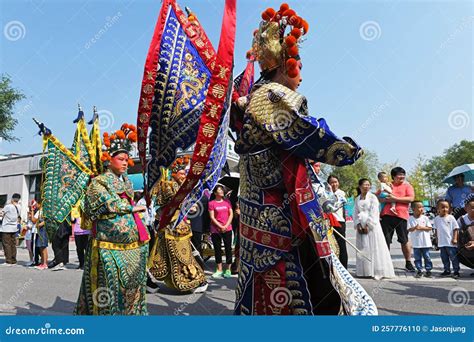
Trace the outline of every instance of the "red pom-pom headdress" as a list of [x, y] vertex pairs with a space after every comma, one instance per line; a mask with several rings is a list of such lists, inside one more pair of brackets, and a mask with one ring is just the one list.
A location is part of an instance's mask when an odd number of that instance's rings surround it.
[[[137, 141], [137, 130], [136, 126], [129, 124], [124, 123], [121, 127], [121, 129], [114, 132], [110, 134], [104, 131], [103, 138], [103, 144], [102, 149], [103, 151], [101, 161], [105, 163], [111, 160], [113, 156], [119, 153], [125, 153], [130, 154], [132, 150], [133, 146]], [[133, 166], [134, 164], [132, 159], [129, 159], [129, 166]]]
[[[270, 71], [277, 68], [283, 64], [286, 68], [287, 74], [291, 77], [296, 77], [297, 73], [297, 60], [299, 60], [299, 47], [303, 36], [308, 32], [309, 24], [302, 18], [287, 4], [283, 3], [278, 11], [272, 8], [267, 8], [262, 14], [262, 21], [258, 29], [254, 33], [254, 39], [251, 50], [247, 52], [247, 59], [252, 60], [257, 60], [263, 72]], [[287, 28], [289, 28], [289, 33], [286, 34]]]
[[182, 170], [186, 170], [191, 160], [192, 159], [188, 156], [184, 156], [182, 157], [178, 157], [172, 164], [170, 168], [170, 169], [172, 173], [172, 177], [175, 178], [178, 172]]

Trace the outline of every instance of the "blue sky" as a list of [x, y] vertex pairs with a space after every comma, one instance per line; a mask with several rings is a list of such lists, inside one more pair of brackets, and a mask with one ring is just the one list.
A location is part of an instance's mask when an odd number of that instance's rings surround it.
[[[409, 170], [418, 154], [431, 157], [463, 139], [474, 140], [473, 117], [473, 39], [474, 15], [472, 1], [319, 1], [297, 0], [288, 3], [310, 23], [310, 31], [301, 50], [303, 65], [303, 82], [299, 91], [308, 98], [311, 115], [325, 118], [334, 132], [341, 136], [351, 136], [365, 148], [376, 152], [381, 162], [397, 161]], [[0, 153], [33, 153], [41, 151], [41, 142], [31, 118], [35, 117], [46, 123], [65, 144], [70, 145], [74, 129], [72, 122], [77, 113], [77, 102], [81, 103], [88, 117], [92, 116], [92, 106], [96, 105], [103, 118], [103, 126], [115, 129], [123, 122], [135, 122], [144, 63], [161, 2], [145, 0], [112, 1], [58, 0], [45, 1], [1, 0], [0, 5], [1, 34], [0, 39], [0, 72], [10, 74], [14, 86], [22, 90], [28, 97], [15, 108], [19, 123], [15, 133], [21, 140], [16, 143], [0, 142]], [[245, 53], [250, 46], [252, 31], [257, 27], [261, 13], [267, 6], [279, 7], [280, 1], [238, 0], [235, 75], [245, 66]], [[188, 6], [195, 12], [216, 47], [219, 39], [223, 1], [211, 0], [178, 1], [182, 7]]]

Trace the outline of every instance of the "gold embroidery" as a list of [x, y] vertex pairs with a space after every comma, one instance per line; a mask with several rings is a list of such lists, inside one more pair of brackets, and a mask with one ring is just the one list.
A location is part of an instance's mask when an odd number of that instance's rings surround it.
[[203, 135], [209, 138], [214, 136], [216, 130], [215, 125], [211, 123], [206, 123], [208, 124], [205, 124], [202, 130]]
[[219, 69], [218, 77], [222, 79], [225, 79], [226, 78], [226, 74], [227, 74], [229, 70], [230, 69], [221, 65], [219, 65], [220, 71]]
[[211, 104], [211, 107], [208, 114], [206, 115], [212, 118], [216, 118], [217, 117], [217, 113], [220, 106], [215, 104]]
[[208, 150], [210, 146], [210, 144], [206, 143], [202, 143], [199, 148], [199, 150], [198, 155], [202, 157], [207, 157], [208, 155]]
[[197, 38], [195, 42], [198, 47], [201, 48], [205, 45], [205, 44], [201, 38]]
[[154, 85], [148, 84], [144, 86], [143, 90], [145, 94], [150, 94], [154, 91], [153, 86]]
[[220, 99], [224, 97], [225, 93], [225, 87], [221, 84], [215, 84], [212, 89], [211, 91], [212, 93], [215, 97]]
[[196, 175], [198, 175], [202, 173], [204, 169], [205, 166], [204, 165], [202, 162], [198, 162], [194, 164], [192, 168], [192, 172]]

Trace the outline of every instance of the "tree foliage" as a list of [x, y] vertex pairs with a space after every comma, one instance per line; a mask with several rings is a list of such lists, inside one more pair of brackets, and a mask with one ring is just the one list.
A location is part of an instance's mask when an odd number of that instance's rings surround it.
[[415, 194], [415, 200], [423, 201], [424, 200], [429, 200], [433, 195], [429, 188], [426, 174], [423, 169], [426, 162], [422, 156], [418, 156], [416, 160], [416, 164], [413, 168], [408, 174], [407, 181], [413, 186]]
[[445, 186], [442, 181], [454, 167], [470, 163], [474, 163], [474, 141], [462, 140], [461, 142], [450, 147], [444, 151], [442, 155], [435, 156], [425, 163], [423, 169], [427, 177], [428, 185], [435, 189], [444, 188]]
[[368, 178], [375, 186], [376, 177], [379, 170], [379, 164], [377, 155], [374, 152], [365, 150], [364, 155], [352, 165], [343, 167], [325, 166], [322, 170], [328, 177], [330, 174], [335, 175], [339, 178], [340, 187], [348, 196], [352, 196], [356, 195], [356, 188], [357, 188], [359, 179], [364, 178]]
[[0, 79], [0, 139], [8, 141], [14, 141], [18, 139], [13, 136], [12, 133], [14, 129], [18, 122], [14, 115], [14, 107], [17, 102], [25, 98], [25, 95], [16, 89], [11, 86], [11, 78], [7, 75], [2, 75]]

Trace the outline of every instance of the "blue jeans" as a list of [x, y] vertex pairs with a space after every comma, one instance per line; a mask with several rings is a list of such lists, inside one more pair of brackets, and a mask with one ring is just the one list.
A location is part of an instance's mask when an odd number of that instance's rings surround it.
[[454, 273], [459, 272], [460, 269], [458, 257], [457, 258], [458, 248], [456, 247], [440, 247], [441, 257], [444, 267], [444, 271], [449, 272], [450, 272], [450, 260], [451, 262], [453, 267]]
[[433, 267], [433, 265], [429, 254], [430, 248], [414, 248], [414, 256], [415, 266], [418, 271], [422, 271], [423, 267], [422, 262], [422, 258], [424, 259], [425, 269], [427, 271], [431, 271]]

